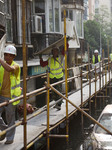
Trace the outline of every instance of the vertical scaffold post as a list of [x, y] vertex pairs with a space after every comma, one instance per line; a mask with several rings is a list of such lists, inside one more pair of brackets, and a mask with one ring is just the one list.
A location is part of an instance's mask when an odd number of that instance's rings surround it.
[[[82, 83], [83, 85], [82, 78], [82, 41], [81, 44], [81, 70], [80, 74], [81, 80], [81, 109], [83, 109], [83, 88]], [[81, 122], [82, 132], [83, 134], [84, 124], [83, 113], [81, 113]]]
[[89, 69], [89, 113], [91, 116], [91, 77], [90, 64], [90, 57], [89, 44], [88, 45], [88, 57]]
[[109, 71], [109, 40], [107, 38], [107, 42], [108, 54], [108, 73]]
[[25, 4], [26, 4], [25, 0], [22, 0], [22, 32], [23, 46], [23, 94], [24, 98], [23, 96], [24, 102], [23, 100], [24, 106], [24, 117], [23, 121], [24, 127], [24, 150], [28, 149], [27, 148], [27, 131], [26, 126], [27, 128], [26, 117], [26, 75], [27, 71], [26, 58], [26, 45], [25, 41], [26, 37], [25, 28], [25, 7], [26, 9]]
[[[64, 46], [65, 50], [64, 48], [65, 52], [65, 84], [66, 96], [68, 99], [68, 88], [67, 84], [68, 86], [67, 81], [67, 47], [66, 34], [66, 9], [64, 9]], [[67, 136], [69, 132], [69, 128], [68, 115], [68, 103], [66, 100], [66, 132]], [[67, 137], [67, 144], [69, 140]]]
[[104, 48], [102, 51], [102, 89], [104, 86]]
[[49, 86], [50, 82], [49, 79], [50, 81], [49, 76], [49, 72], [47, 70], [47, 150], [51, 149], [50, 148], [50, 144], [49, 131], [49, 107], [50, 93]]
[[105, 64], [105, 83], [106, 93], [106, 97], [107, 95], [107, 66]]
[[97, 105], [96, 100], [96, 95], [97, 97], [96, 90], [97, 85], [96, 87], [97, 80], [96, 67], [95, 65], [95, 111], [96, 109], [96, 103]]
[[[110, 84], [110, 64], [109, 51], [109, 40], [107, 40], [108, 52], [108, 67], [109, 79], [109, 86]], [[109, 88], [109, 95], [111, 95], [111, 88]]]

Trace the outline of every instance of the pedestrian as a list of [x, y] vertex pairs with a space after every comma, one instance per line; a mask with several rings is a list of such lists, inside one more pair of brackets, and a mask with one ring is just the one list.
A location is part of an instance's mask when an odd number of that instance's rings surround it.
[[101, 60], [101, 56], [99, 54], [98, 50], [94, 50], [94, 54], [92, 58], [92, 69], [95, 69], [95, 65], [97, 69], [98, 68], [96, 71], [96, 73], [99, 73], [97, 74], [101, 73], [101, 65], [100, 67], [101, 63], [100, 65]]
[[[61, 55], [59, 55], [59, 49], [57, 47], [53, 47], [55, 48], [52, 48], [52, 55], [53, 56], [49, 57], [47, 61], [43, 61], [42, 57], [40, 55], [40, 64], [42, 67], [46, 67], [44, 66], [48, 65], [50, 72], [49, 76], [50, 78], [50, 84], [57, 82], [63, 79], [64, 72], [63, 71], [63, 65], [64, 51], [64, 47], [61, 53], [63, 54]], [[59, 95], [54, 92], [52, 92], [51, 98], [56, 101], [60, 98]], [[61, 110], [61, 107], [62, 101], [58, 103], [55, 105], [55, 107], [56, 109]], [[62, 90], [62, 84], [59, 84], [55, 86], [56, 89], [61, 92]], [[68, 45], [67, 43], [67, 47], [68, 49]]]
[[[14, 60], [14, 59], [16, 55], [16, 48], [12, 45], [7, 45], [4, 51], [4, 60], [0, 58], [0, 103], [7, 102], [8, 104], [9, 100], [10, 100], [17, 97], [18, 95], [19, 97], [21, 93], [20, 82], [20, 67]], [[21, 101], [16, 101], [14, 102], [2, 107], [0, 107], [0, 130], [4, 130], [11, 126], [15, 124], [15, 111], [16, 105]], [[15, 132], [15, 128], [12, 129], [6, 132], [6, 135], [4, 133], [4, 135], [0, 137], [0, 140], [4, 140], [6, 136], [6, 139], [6, 140], [5, 144], [9, 144], [13, 143], [14, 139]], [[6, 124], [2, 116], [3, 110], [4, 112], [5, 110], [6, 122]]]

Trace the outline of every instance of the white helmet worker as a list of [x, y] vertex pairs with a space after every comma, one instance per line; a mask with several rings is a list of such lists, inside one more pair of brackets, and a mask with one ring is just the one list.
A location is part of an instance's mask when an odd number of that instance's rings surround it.
[[16, 53], [16, 49], [13, 45], [10, 45], [6, 46], [6, 47], [4, 51], [4, 53], [13, 54], [14, 55], [18, 55]]
[[94, 49], [94, 53], [98, 53], [98, 52], [97, 48], [95, 51]]

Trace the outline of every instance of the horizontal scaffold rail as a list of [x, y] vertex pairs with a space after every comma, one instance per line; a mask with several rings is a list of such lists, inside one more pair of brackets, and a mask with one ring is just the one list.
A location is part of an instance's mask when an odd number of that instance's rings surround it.
[[[46, 134], [47, 123], [47, 119], [46, 115], [47, 105], [32, 113], [34, 114], [32, 114], [27, 116], [27, 148], [28, 148], [32, 145], [39, 139]], [[101, 74], [92, 79], [90, 78], [87, 83], [83, 83], [82, 87], [83, 105], [87, 102], [90, 97], [97, 96], [96, 93], [97, 93], [102, 89], [107, 86], [107, 85], [111, 80], [112, 78], [111, 71], [108, 71], [107, 66], [108, 68], [107, 63], [105, 66], [104, 64], [104, 69], [103, 74]], [[23, 148], [23, 138], [24, 140], [23, 134], [23, 130], [24, 120], [22, 119], [18, 121], [17, 120], [15, 125], [7, 129], [2, 132], [0, 132], [0, 135], [2, 135], [14, 127], [16, 127], [16, 133], [14, 141], [14, 143], [10, 145], [4, 145], [4, 141], [1, 141], [0, 144], [0, 148], [3, 150], [8, 150], [10, 149], [15, 150], [19, 150]], [[62, 105], [62, 109], [59, 111], [52, 107], [57, 103], [55, 102], [50, 102], [50, 106], [49, 107], [50, 111], [49, 118], [50, 116], [49, 128], [50, 126], [49, 131], [50, 131], [60, 124], [64, 121], [66, 120], [66, 105], [65, 100], [64, 103]], [[81, 88], [75, 91], [75, 92], [68, 96], [68, 98], [70, 101], [70, 103], [68, 105], [68, 117], [69, 117], [74, 114], [77, 110], [77, 106], [79, 109], [81, 105]], [[45, 87], [41, 87], [43, 88], [38, 89], [26, 94], [27, 99], [28, 98], [33, 95], [34, 96], [39, 93], [45, 91], [43, 92], [47, 92], [48, 89]], [[72, 80], [79, 77], [84, 76], [91, 73], [92, 71], [96, 72], [97, 68], [94, 69], [89, 71], [87, 71], [85, 72], [76, 76], [71, 77], [67, 79], [68, 83], [71, 79]], [[23, 95], [13, 100], [9, 101], [9, 103], [11, 103], [18, 100], [23, 98]], [[56, 84], [60, 84], [66, 81], [64, 80], [61, 81], [50, 85], [53, 88]], [[1, 104], [0, 103], [0, 107], [9, 104], [5, 102]], [[60, 137], [66, 137], [69, 135], [63, 135]], [[58, 135], [54, 135], [54, 137], [58, 137]], [[90, 88], [90, 83], [91, 85], [92, 88]], [[63, 95], [62, 97], [65, 99], [65, 98]], [[53, 137], [51, 134], [50, 137]], [[74, 107], [75, 105], [76, 107], [76, 108]], [[91, 80], [91, 84], [90, 82]]]

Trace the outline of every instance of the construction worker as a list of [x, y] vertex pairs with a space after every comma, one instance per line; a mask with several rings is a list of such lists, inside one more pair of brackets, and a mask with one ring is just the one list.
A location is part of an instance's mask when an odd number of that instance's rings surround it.
[[92, 59], [92, 63], [95, 64], [101, 61], [101, 59], [100, 55], [97, 54], [99, 53], [97, 49], [96, 51], [95, 49], [94, 54]]
[[[9, 100], [10, 100], [18, 96], [20, 96], [21, 92], [20, 83], [20, 68], [18, 64], [14, 61], [12, 60], [15, 58], [16, 54], [16, 48], [12, 45], [7, 45], [4, 51], [4, 60], [0, 59], [0, 103], [7, 102], [7, 105], [0, 107], [0, 130], [4, 130], [11, 126], [15, 124], [15, 109], [16, 105], [21, 101], [16, 101], [12, 103], [8, 104]], [[6, 135], [1, 136], [0, 139], [1, 140], [5, 139], [6, 136], [6, 140], [5, 144], [9, 144], [13, 143], [15, 132], [15, 128], [12, 129], [6, 132]], [[6, 124], [4, 121], [2, 117], [3, 110], [4, 112], [5, 110], [6, 122]]]
[[111, 72], [112, 70], [112, 53], [110, 53], [110, 57], [111, 65]]
[[92, 68], [94, 69], [96, 65], [96, 68], [100, 68], [96, 70], [96, 74], [97, 72], [98, 74], [102, 71], [101, 70], [100, 64], [101, 58], [99, 54], [98, 50], [94, 50], [94, 54], [92, 58]]
[[[63, 61], [64, 51], [62, 51], [62, 55], [63, 56], [59, 55], [59, 49], [56, 47], [55, 46], [52, 50], [52, 55], [47, 61], [43, 61], [42, 57], [40, 56], [39, 55], [40, 59], [40, 65], [43, 67], [47, 65], [48, 65], [50, 72], [50, 76], [49, 74], [50, 78], [50, 82], [51, 84], [59, 81], [63, 79], [63, 74], [64, 76], [63, 69]], [[52, 99], [56, 100], [55, 101], [59, 99], [59, 95], [54, 92], [52, 94]], [[61, 108], [62, 101], [58, 103], [55, 105], [55, 109], [56, 107], [59, 111]], [[59, 84], [55, 86], [56, 89], [61, 92], [62, 88], [62, 86], [63, 85]]]

